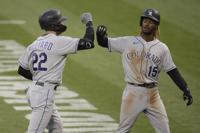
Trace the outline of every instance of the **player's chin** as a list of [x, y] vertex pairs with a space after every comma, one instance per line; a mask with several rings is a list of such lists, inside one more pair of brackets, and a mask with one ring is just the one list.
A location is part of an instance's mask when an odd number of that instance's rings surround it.
[[148, 28], [143, 27], [142, 30], [143, 33], [146, 34], [150, 34], [151, 32], [152, 31]]
[[152, 33], [152, 31], [146, 30], [141, 31], [143, 32], [143, 34], [147, 35], [151, 35]]

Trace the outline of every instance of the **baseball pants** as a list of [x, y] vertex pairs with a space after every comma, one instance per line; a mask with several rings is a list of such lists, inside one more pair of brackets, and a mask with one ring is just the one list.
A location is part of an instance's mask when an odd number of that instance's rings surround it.
[[35, 84], [35, 82], [33, 82], [29, 87], [27, 93], [27, 97], [29, 104], [32, 109], [31, 116], [29, 124], [27, 133], [43, 133], [46, 128], [48, 129], [49, 133], [62, 133], [62, 124], [61, 119], [56, 108], [56, 106], [54, 102], [54, 95], [55, 89], [54, 91], [55, 86], [54, 84], [46, 83], [44, 83], [44, 86], [40, 86]]
[[123, 93], [121, 106], [120, 119], [119, 127], [118, 128], [117, 133], [129, 133], [135, 122], [140, 113], [143, 112], [148, 118], [151, 124], [154, 128], [156, 132], [157, 133], [170, 133], [169, 125], [168, 120], [167, 114], [164, 106], [159, 94], [157, 87], [153, 88], [146, 88], [127, 84], [125, 89]]

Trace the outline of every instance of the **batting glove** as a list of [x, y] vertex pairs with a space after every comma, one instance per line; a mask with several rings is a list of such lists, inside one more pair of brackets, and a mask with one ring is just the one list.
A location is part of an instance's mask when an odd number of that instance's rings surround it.
[[191, 94], [189, 90], [185, 91], [187, 92], [184, 92], [183, 96], [183, 100], [188, 102], [185, 104], [188, 106], [192, 104], [193, 103], [193, 99]]
[[97, 28], [96, 35], [99, 36], [107, 36], [107, 27], [103, 25], [99, 25]]
[[81, 18], [81, 22], [84, 24], [86, 24], [90, 21], [94, 21], [92, 20], [92, 16], [91, 13], [87, 12], [85, 13], [83, 13], [80, 18]]

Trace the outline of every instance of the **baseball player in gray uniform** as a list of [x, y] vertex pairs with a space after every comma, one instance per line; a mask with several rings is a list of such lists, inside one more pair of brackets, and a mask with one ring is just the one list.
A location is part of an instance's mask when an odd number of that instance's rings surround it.
[[56, 9], [49, 9], [51, 10], [44, 11], [39, 18], [39, 22], [41, 29], [45, 30], [45, 33], [39, 37], [27, 47], [23, 55], [19, 59], [19, 64], [18, 73], [24, 77], [28, 79], [33, 80], [27, 91], [27, 98], [31, 108], [32, 108], [31, 116], [29, 124], [27, 133], [43, 133], [46, 127], [50, 133], [62, 133], [62, 123], [54, 102], [54, 94], [56, 87], [60, 85], [62, 81], [62, 73], [65, 65], [66, 57], [70, 54], [77, 53], [78, 50], [90, 49], [94, 47], [94, 31], [92, 21], [92, 15], [89, 13], [82, 13], [81, 18], [82, 23], [86, 25], [86, 30], [85, 34], [83, 38], [73, 38], [66, 36], [58, 36], [62, 33], [67, 29], [67, 26], [63, 23], [67, 18], [61, 15], [60, 11]]
[[110, 52], [117, 52], [121, 54], [123, 67], [124, 69], [126, 86], [123, 93], [121, 106], [119, 127], [116, 133], [129, 133], [135, 122], [140, 113], [143, 112], [148, 118], [157, 133], [170, 133], [170, 131], [167, 114], [164, 106], [159, 94], [157, 84], [158, 86], [158, 82], [159, 74], [163, 68], [166, 72], [180, 89], [183, 91], [183, 96], [184, 100], [187, 100], [187, 105], [191, 105], [193, 101], [192, 96], [188, 88], [186, 83], [179, 72], [173, 61], [169, 50], [166, 44], [165, 44], [158, 39], [159, 33], [158, 27], [160, 23], [160, 15], [158, 11], [154, 9], [146, 9], [141, 16], [140, 21], [141, 33], [137, 36], [128, 36], [113, 38], [107, 38], [107, 28], [102, 25], [98, 26], [96, 33], [97, 37], [98, 44], [103, 47], [108, 48]]

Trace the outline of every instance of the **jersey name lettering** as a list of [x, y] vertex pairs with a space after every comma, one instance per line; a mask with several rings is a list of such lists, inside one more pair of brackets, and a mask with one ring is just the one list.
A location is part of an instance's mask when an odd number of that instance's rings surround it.
[[50, 51], [52, 49], [53, 45], [53, 43], [52, 42], [44, 41], [39, 41], [36, 43], [37, 44], [32, 46], [31, 45], [30, 50], [42, 49]]
[[53, 43], [52, 42], [44, 41], [39, 41], [38, 43], [38, 47], [48, 50], [51, 50], [53, 45]]
[[149, 52], [145, 52], [144, 55], [144, 57], [148, 59], [154, 61], [152, 62], [158, 66], [159, 64], [160, 66], [161, 60], [157, 55], [156, 57], [156, 55]]
[[145, 59], [152, 60], [153, 63], [157, 65], [160, 65], [161, 61], [161, 59], [157, 56], [156, 55], [149, 52], [145, 52], [141, 55], [141, 52], [135, 51], [131, 51], [131, 52], [127, 54], [127, 58], [130, 60], [132, 60], [134, 58], [141, 58], [141, 56], [147, 58]]

